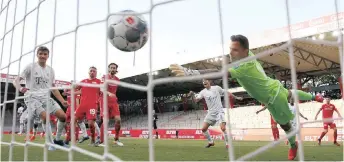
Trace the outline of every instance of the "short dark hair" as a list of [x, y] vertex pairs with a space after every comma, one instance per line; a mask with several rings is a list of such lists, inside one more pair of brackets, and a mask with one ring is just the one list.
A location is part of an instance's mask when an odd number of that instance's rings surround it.
[[41, 46], [37, 48], [37, 55], [39, 51], [47, 51], [49, 55], [50, 52], [49, 49], [45, 46]]
[[92, 66], [88, 69], [96, 69], [96, 70], [98, 69], [94, 66]]
[[117, 69], [118, 67], [119, 66], [115, 63], [110, 63], [108, 66], [109, 69], [111, 65], [115, 65]]
[[239, 42], [240, 45], [245, 49], [249, 49], [249, 42], [247, 38], [248, 37], [246, 37], [242, 35], [232, 35], [230, 39], [231, 39], [232, 42]]

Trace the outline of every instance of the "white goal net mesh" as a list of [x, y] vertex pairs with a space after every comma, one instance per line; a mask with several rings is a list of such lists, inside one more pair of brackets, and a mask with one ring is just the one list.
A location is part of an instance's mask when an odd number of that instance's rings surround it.
[[[44, 151], [43, 157], [44, 161], [49, 161], [48, 147], [52, 146], [69, 153], [68, 160], [73, 161], [73, 152], [79, 152], [85, 155], [101, 160], [108, 160], [121, 161], [118, 157], [109, 152], [109, 144], [107, 135], [104, 138], [104, 150], [102, 154], [95, 153], [78, 147], [75, 143], [75, 137], [72, 135], [71, 146], [67, 148], [56, 145], [50, 142], [49, 138], [46, 136], [44, 144], [27, 141], [23, 143], [16, 141], [17, 105], [19, 101], [25, 99], [25, 96], [20, 96], [17, 89], [15, 93], [15, 99], [8, 100], [9, 87], [11, 86], [11, 82], [10, 74], [16, 69], [18, 77], [22, 68], [29, 63], [35, 61], [35, 52], [38, 46], [45, 45], [50, 47], [50, 65], [55, 69], [71, 64], [70, 68], [64, 70], [73, 71], [69, 77], [69, 80], [78, 80], [77, 76], [80, 70], [77, 64], [80, 57], [76, 54], [78, 50], [84, 51], [91, 50], [94, 54], [94, 61], [101, 61], [103, 66], [103, 73], [106, 74], [109, 57], [114, 54], [109, 51], [109, 44], [105, 33], [108, 25], [107, 21], [110, 16], [119, 14], [110, 11], [110, 6], [117, 3], [109, 0], [100, 2], [105, 4], [102, 9], [107, 15], [100, 19], [92, 17], [92, 13], [98, 6], [94, 6], [81, 10], [80, 4], [84, 1], [78, 0], [71, 1], [45, 0], [30, 1], [18, 0], [0, 0], [0, 46], [1, 54], [0, 61], [1, 73], [6, 74], [1, 76], [5, 83], [5, 87], [1, 86], [1, 134], [1, 146], [7, 145], [10, 148], [8, 153], [9, 161], [13, 161], [13, 147], [18, 146], [25, 147], [24, 155], [24, 161], [28, 161], [29, 146], [36, 146], [41, 147]], [[294, 54], [293, 43], [298, 40], [331, 46], [338, 48], [342, 75], [344, 66], [343, 61], [343, 34], [342, 30], [343, 26], [338, 20], [341, 19], [339, 13], [340, 0], [326, 1], [333, 4], [333, 8], [336, 30], [338, 34], [337, 39], [332, 41], [322, 40], [314, 40], [296, 37], [291, 28], [291, 14], [288, 0], [284, 0], [285, 17], [278, 17], [278, 19], [285, 19], [288, 29], [288, 41], [274, 48], [269, 49], [250, 57], [234, 62], [227, 64], [226, 59], [227, 40], [226, 40], [223, 23], [224, 15], [222, 10], [223, 6], [222, 3], [230, 4], [229, 2], [220, 0], [216, 1], [217, 14], [218, 24], [214, 25], [219, 27], [221, 48], [219, 48], [222, 55], [222, 70], [219, 72], [199, 75], [195, 76], [177, 77], [170, 77], [154, 79], [153, 47], [159, 45], [152, 34], [156, 27], [154, 24], [158, 24], [159, 20], [154, 20], [154, 10], [163, 6], [172, 5], [172, 3], [180, 3], [181, 0], [174, 0], [158, 2], [151, 0], [147, 9], [138, 13], [148, 15], [150, 35], [148, 44], [146, 45], [149, 58], [140, 58], [144, 61], [148, 61], [147, 67], [148, 71], [148, 85], [144, 86], [140, 85], [106, 80], [103, 85], [98, 86], [106, 91], [109, 84], [118, 84], [119, 86], [140, 91], [147, 92], [148, 113], [149, 147], [149, 161], [155, 161], [153, 134], [153, 90], [155, 86], [167, 83], [200, 80], [206, 77], [222, 77], [224, 89], [228, 90], [227, 69], [238, 65], [243, 62], [264, 57], [282, 50], [287, 50], [291, 69], [291, 76], [293, 91], [297, 89], [296, 63]], [[298, 96], [295, 94], [297, 129], [280, 139], [262, 147], [241, 157], [235, 157], [235, 151], [234, 146], [228, 149], [229, 161], [236, 161], [234, 160], [242, 161], [247, 160], [263, 152], [296, 134], [298, 139], [301, 139], [300, 124], [317, 123], [324, 122], [321, 120], [300, 123], [299, 116], [298, 101]], [[93, 39], [91, 34], [86, 37], [81, 34], [84, 26], [103, 26], [104, 39], [99, 41], [105, 45], [105, 48], [99, 49], [93, 49], [92, 44], [83, 44], [77, 42], [83, 39]], [[9, 104], [13, 104], [13, 116], [11, 128], [11, 141], [4, 141], [5, 123], [5, 119]], [[73, 17], [76, 24], [69, 30], [61, 32], [56, 27], [56, 23], [62, 23], [62, 26], [71, 26], [69, 20], [64, 23], [63, 17]], [[66, 41], [68, 51], [56, 47], [55, 43], [63, 40], [58, 40], [63, 37], [70, 37], [69, 41]], [[79, 85], [88, 86], [95, 86], [87, 84], [73, 83], [70, 85], [63, 85], [52, 88], [61, 90]], [[304, 153], [302, 140], [299, 140], [298, 156], [300, 161], [304, 161]], [[59, 8], [59, 3], [68, 3], [75, 8], [70, 11], [63, 10], [63, 8]], [[241, 26], [241, 22], [246, 21], [244, 16], [241, 20], [240, 13], [235, 17], [239, 17], [230, 26]], [[69, 56], [59, 61], [55, 61], [56, 53], [67, 53]], [[232, 145], [232, 139], [230, 121], [227, 125], [227, 133], [229, 137], [229, 145]], [[87, 12], [89, 18], [87, 22], [80, 15]], [[227, 92], [225, 95], [225, 105], [230, 105]], [[51, 25], [43, 26], [40, 21], [50, 21]], [[105, 53], [105, 58], [98, 58], [98, 53]], [[71, 134], [75, 132], [73, 121], [71, 124]], [[107, 109], [106, 103], [107, 97], [104, 97], [104, 107]], [[52, 11], [50, 15], [44, 15], [47, 10]], [[255, 24], [243, 23], [254, 28]], [[71, 114], [71, 121], [75, 119], [74, 113]], [[105, 132], [109, 129], [105, 123], [104, 128]], [[76, 109], [72, 103], [72, 112]], [[50, 121], [50, 117], [48, 114], [46, 121]], [[105, 117], [104, 122], [107, 123], [109, 119]], [[31, 128], [29, 121], [26, 128]], [[189, 20], [193, 26], [196, 22]], [[234, 8], [238, 7], [246, 8], [243, 6], [233, 6]], [[209, 31], [217, 34], [218, 31]], [[29, 40], [32, 40], [28, 43], [23, 43]], [[226, 109], [228, 115], [230, 110]], [[180, 37], [187, 37], [186, 34]], [[166, 68], [170, 65], [163, 65]], [[246, 11], [250, 16], [250, 11]], [[203, 24], [198, 21], [198, 25]], [[138, 53], [135, 57], [140, 57]], [[106, 116], [108, 111], [104, 111]], [[170, 31], [173, 33], [179, 31]], [[26, 134], [28, 139], [29, 133]], [[27, 25], [30, 21], [31, 25]], [[45, 33], [49, 33], [46, 37]], [[121, 66], [121, 62], [117, 63]], [[338, 118], [334, 120], [342, 120]], [[341, 0], [341, 5], [344, 4]], [[186, 26], [189, 24], [182, 24]]]

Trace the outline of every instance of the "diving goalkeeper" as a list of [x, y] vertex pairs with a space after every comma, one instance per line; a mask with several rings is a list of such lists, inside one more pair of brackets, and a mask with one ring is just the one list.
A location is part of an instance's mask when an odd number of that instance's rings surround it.
[[[228, 76], [233, 78], [237, 80], [240, 85], [246, 90], [248, 94], [260, 102], [266, 105], [270, 113], [274, 119], [281, 127], [286, 133], [290, 133], [293, 129], [290, 122], [294, 117], [292, 113], [289, 108], [288, 102], [292, 95], [292, 91], [288, 90], [277, 80], [271, 78], [266, 75], [260, 63], [256, 59], [240, 63], [238, 66], [228, 69]], [[254, 56], [254, 55], [249, 49], [249, 41], [245, 36], [241, 35], [231, 35], [230, 54], [233, 62], [247, 57]], [[216, 69], [196, 70], [187, 69], [179, 65], [174, 64], [170, 65], [170, 70], [177, 76], [183, 76], [196, 75], [213, 72], [217, 72], [220, 70]], [[309, 93], [298, 90], [297, 91], [300, 100], [315, 100], [319, 102], [323, 102], [323, 98], [319, 93], [315, 96]], [[290, 146], [288, 157], [289, 160], [293, 160], [296, 156], [298, 147], [295, 141], [295, 136], [288, 139]]]

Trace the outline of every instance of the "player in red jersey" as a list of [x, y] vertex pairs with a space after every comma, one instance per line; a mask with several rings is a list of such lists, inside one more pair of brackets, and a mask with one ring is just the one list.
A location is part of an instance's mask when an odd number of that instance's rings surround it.
[[[88, 124], [90, 128], [91, 138], [91, 145], [95, 146], [99, 146], [98, 145], [100, 141], [96, 141], [95, 138], [95, 123], [97, 110], [98, 104], [97, 106], [98, 99], [99, 101], [100, 88], [91, 87], [85, 86], [78, 86], [76, 89], [81, 92], [81, 96], [80, 103], [79, 107], [75, 110], [76, 124], [78, 120], [82, 120], [84, 116], [85, 113], [86, 115], [86, 119], [88, 120]], [[89, 78], [81, 81], [82, 83], [93, 84], [100, 84], [101, 82], [102, 81], [96, 78], [97, 74], [97, 69], [93, 66], [89, 68]]]
[[[279, 130], [277, 126], [277, 122], [275, 121], [271, 115], [270, 113], [271, 130], [272, 130], [273, 137], [275, 141], [279, 140]], [[257, 111], [256, 114], [258, 114], [263, 111], [267, 109], [264, 104], [262, 104], [263, 108]]]
[[[316, 121], [319, 114], [321, 110], [322, 112], [322, 116], [323, 120], [326, 119], [332, 119], [333, 117], [333, 113], [335, 110], [340, 118], [341, 118], [341, 115], [334, 105], [330, 103], [330, 98], [328, 97], [326, 97], [325, 100], [326, 103], [322, 105], [322, 106], [317, 113], [315, 117], [315, 119]], [[321, 135], [318, 140], [318, 144], [320, 145], [321, 144], [321, 140], [325, 135], [328, 131], [328, 127], [330, 126], [330, 128], [334, 130], [334, 144], [338, 146], [341, 144], [337, 143], [337, 131], [336, 124], [332, 121], [328, 121], [323, 123], [324, 129]]]
[[[109, 83], [111, 84], [108, 84], [108, 88], [107, 95], [108, 95], [107, 99], [108, 103], [107, 102], [108, 110], [108, 118], [110, 119], [114, 119], [115, 121], [115, 130], [116, 134], [115, 135], [114, 142], [116, 145], [123, 146], [123, 143], [119, 141], [119, 135], [121, 126], [121, 122], [119, 106], [118, 101], [116, 94], [118, 85]], [[119, 81], [119, 78], [114, 75], [118, 73], [117, 72], [118, 65], [114, 63], [110, 63], [108, 66], [108, 75], [103, 77], [103, 82], [106, 79]], [[103, 122], [104, 112], [103, 94], [101, 98], [100, 99], [100, 114], [102, 118], [100, 123], [101, 127], [101, 142], [103, 142], [104, 138], [104, 130], [102, 122]], [[109, 123], [105, 123], [103, 124], [107, 124]]]
[[[66, 115], [66, 123], [65, 128], [67, 136], [66, 137], [65, 141], [64, 141], [66, 145], [69, 145], [69, 143], [71, 139], [71, 124], [70, 126], [71, 118], [71, 110], [72, 102], [71, 90], [65, 90], [63, 94], [63, 95], [67, 96], [68, 108], [67, 106]], [[79, 101], [81, 92], [79, 91], [75, 91], [74, 94], [74, 107], [75, 111], [77, 109], [79, 105]], [[79, 130], [77, 126], [75, 124], [75, 134], [76, 140], [78, 140]]]

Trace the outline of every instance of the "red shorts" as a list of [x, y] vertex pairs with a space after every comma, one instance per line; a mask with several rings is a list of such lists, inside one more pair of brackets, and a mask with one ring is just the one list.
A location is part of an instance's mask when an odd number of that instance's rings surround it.
[[78, 108], [76, 109], [75, 114], [76, 119], [81, 120], [84, 116], [86, 113], [86, 119], [89, 120], [96, 120], [97, 110], [97, 106], [95, 105], [86, 105], [80, 104]]
[[277, 125], [277, 123], [270, 114], [271, 121], [271, 125]]
[[[120, 112], [119, 105], [117, 102], [109, 102], [108, 105], [108, 112], [109, 118], [114, 118], [116, 116], [120, 116]], [[100, 105], [100, 114], [103, 118], [103, 103], [101, 100]]]
[[323, 127], [324, 129], [328, 129], [329, 125], [331, 129], [332, 129], [336, 128], [336, 124], [334, 123], [323, 123]]

